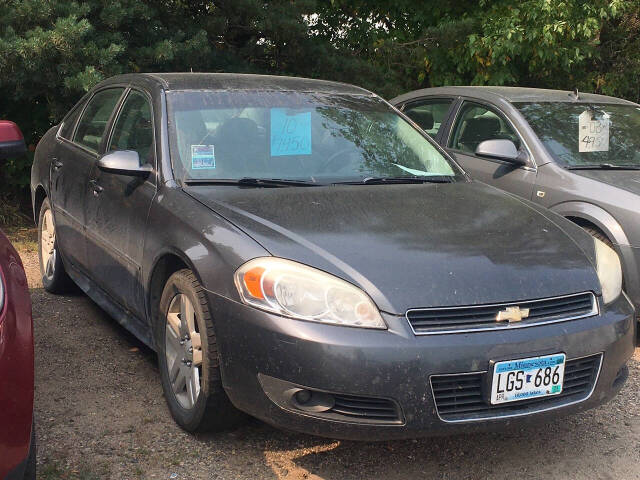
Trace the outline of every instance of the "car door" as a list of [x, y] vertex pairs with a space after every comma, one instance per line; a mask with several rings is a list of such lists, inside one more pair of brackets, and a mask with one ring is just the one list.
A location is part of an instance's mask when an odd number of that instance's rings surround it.
[[[473, 178], [526, 198], [531, 199], [536, 180], [537, 172], [532, 156], [511, 122], [497, 108], [484, 104], [466, 100], [461, 105], [458, 111], [445, 143], [447, 149]], [[527, 165], [521, 166], [514, 163], [493, 158], [483, 158], [475, 154], [477, 146], [484, 140], [507, 139], [513, 141], [517, 149], [527, 160]]]
[[437, 97], [435, 98], [423, 99], [410, 101], [398, 106], [402, 111], [435, 140], [439, 141], [442, 132], [446, 130], [445, 125], [453, 106], [455, 98], [449, 97]]
[[81, 269], [86, 271], [87, 265], [85, 198], [90, 174], [98, 157], [98, 152], [103, 139], [107, 125], [115, 107], [124, 91], [124, 88], [108, 88], [97, 92], [85, 103], [77, 107], [77, 111], [71, 112], [61, 127], [57, 139], [55, 154], [50, 163], [50, 186], [49, 191], [56, 228], [56, 241], [63, 257]]
[[[141, 279], [141, 268], [148, 212], [156, 192], [156, 177], [155, 172], [146, 177], [136, 177], [102, 171], [96, 166], [92, 169], [87, 205], [88, 252], [92, 277], [116, 301], [139, 318], [144, 318], [144, 300]], [[152, 109], [149, 95], [133, 88], [127, 94], [113, 123], [110, 135], [105, 145], [105, 151], [128, 150], [137, 151], [142, 165], [149, 163], [155, 168], [156, 160]]]

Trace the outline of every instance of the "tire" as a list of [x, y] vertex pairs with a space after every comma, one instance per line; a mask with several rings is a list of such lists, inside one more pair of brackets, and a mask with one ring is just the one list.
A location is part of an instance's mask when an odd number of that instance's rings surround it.
[[[55, 226], [49, 200], [46, 197], [43, 202], [39, 213], [38, 230], [38, 246], [39, 262], [43, 285], [46, 290], [51, 293], [59, 294], [67, 292], [72, 285], [72, 281], [68, 276], [66, 272], [60, 255], [55, 237]], [[50, 237], [53, 232], [53, 238]]]
[[[593, 237], [601, 241], [611, 248], [615, 251], [614, 245], [604, 233], [600, 230], [596, 228], [587, 226], [582, 226], [583, 229]], [[622, 289], [625, 290], [625, 281], [623, 273], [622, 284]], [[622, 259], [620, 259], [620, 260], [622, 264]]]
[[31, 440], [29, 454], [23, 478], [26, 480], [36, 480], [36, 454], [37, 450], [35, 428], [35, 421], [32, 427]]
[[[158, 357], [164, 396], [174, 420], [184, 429], [190, 432], [219, 431], [236, 427], [245, 416], [232, 405], [223, 388], [220, 369], [220, 360], [214, 330], [214, 324], [204, 291], [196, 277], [190, 270], [184, 269], [173, 273], [166, 283], [161, 298], [155, 327]], [[194, 319], [189, 327], [188, 317]]]
[[582, 228], [593, 237], [596, 238], [604, 243], [611, 248], [615, 250], [612, 243], [609, 239], [603, 232], [598, 229], [591, 227], [587, 226], [583, 226]]

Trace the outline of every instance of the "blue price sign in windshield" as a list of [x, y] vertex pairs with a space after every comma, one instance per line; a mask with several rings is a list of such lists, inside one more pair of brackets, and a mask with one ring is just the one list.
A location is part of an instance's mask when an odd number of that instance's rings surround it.
[[271, 113], [271, 156], [302, 155], [311, 155], [311, 112], [307, 112], [292, 114], [287, 114], [287, 109], [281, 108], [272, 108]]

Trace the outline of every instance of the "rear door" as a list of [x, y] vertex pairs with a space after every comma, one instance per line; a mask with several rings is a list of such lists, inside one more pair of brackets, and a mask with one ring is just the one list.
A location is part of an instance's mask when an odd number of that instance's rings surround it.
[[116, 116], [111, 133], [106, 142], [105, 152], [120, 150], [133, 150], [138, 152], [141, 164], [151, 164], [155, 171], [146, 178], [128, 176], [101, 171], [97, 166], [92, 170], [87, 198], [88, 256], [93, 279], [119, 303], [139, 318], [144, 318], [144, 300], [141, 279], [141, 269], [148, 212], [156, 192], [156, 158], [151, 97], [144, 92], [132, 89], [127, 94]]
[[87, 249], [85, 237], [86, 230], [85, 199], [90, 174], [97, 159], [99, 151], [110, 117], [125, 88], [109, 88], [98, 91], [84, 104], [79, 107], [77, 112], [73, 112], [62, 125], [59, 135], [54, 157], [51, 161], [50, 183], [50, 195], [56, 227], [56, 238], [57, 244], [64, 258], [83, 270], [87, 270]]
[[[447, 137], [441, 139], [441, 144], [445, 145], [447, 149], [473, 178], [526, 198], [531, 199], [537, 175], [537, 171], [531, 155], [521, 137], [507, 117], [495, 107], [482, 103], [465, 100], [459, 108]], [[524, 153], [528, 159], [528, 164], [524, 166], [519, 166], [509, 162], [496, 159], [483, 158], [475, 155], [476, 148], [483, 140], [504, 139], [512, 140], [518, 149]]]

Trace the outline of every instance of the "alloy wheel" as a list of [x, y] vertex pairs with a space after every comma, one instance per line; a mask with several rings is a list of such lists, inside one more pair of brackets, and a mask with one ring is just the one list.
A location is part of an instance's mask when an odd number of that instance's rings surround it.
[[57, 256], [55, 245], [56, 234], [55, 233], [55, 226], [53, 221], [53, 217], [51, 209], [47, 209], [43, 216], [41, 230], [41, 250], [42, 266], [44, 271], [44, 275], [49, 279], [53, 278], [55, 271], [56, 256]]
[[179, 404], [186, 409], [192, 409], [196, 403], [201, 390], [202, 366], [202, 351], [201, 338], [197, 323], [194, 306], [186, 294], [177, 294], [172, 300], [169, 307], [166, 320], [166, 332], [165, 347], [166, 361], [169, 378], [173, 391]]

